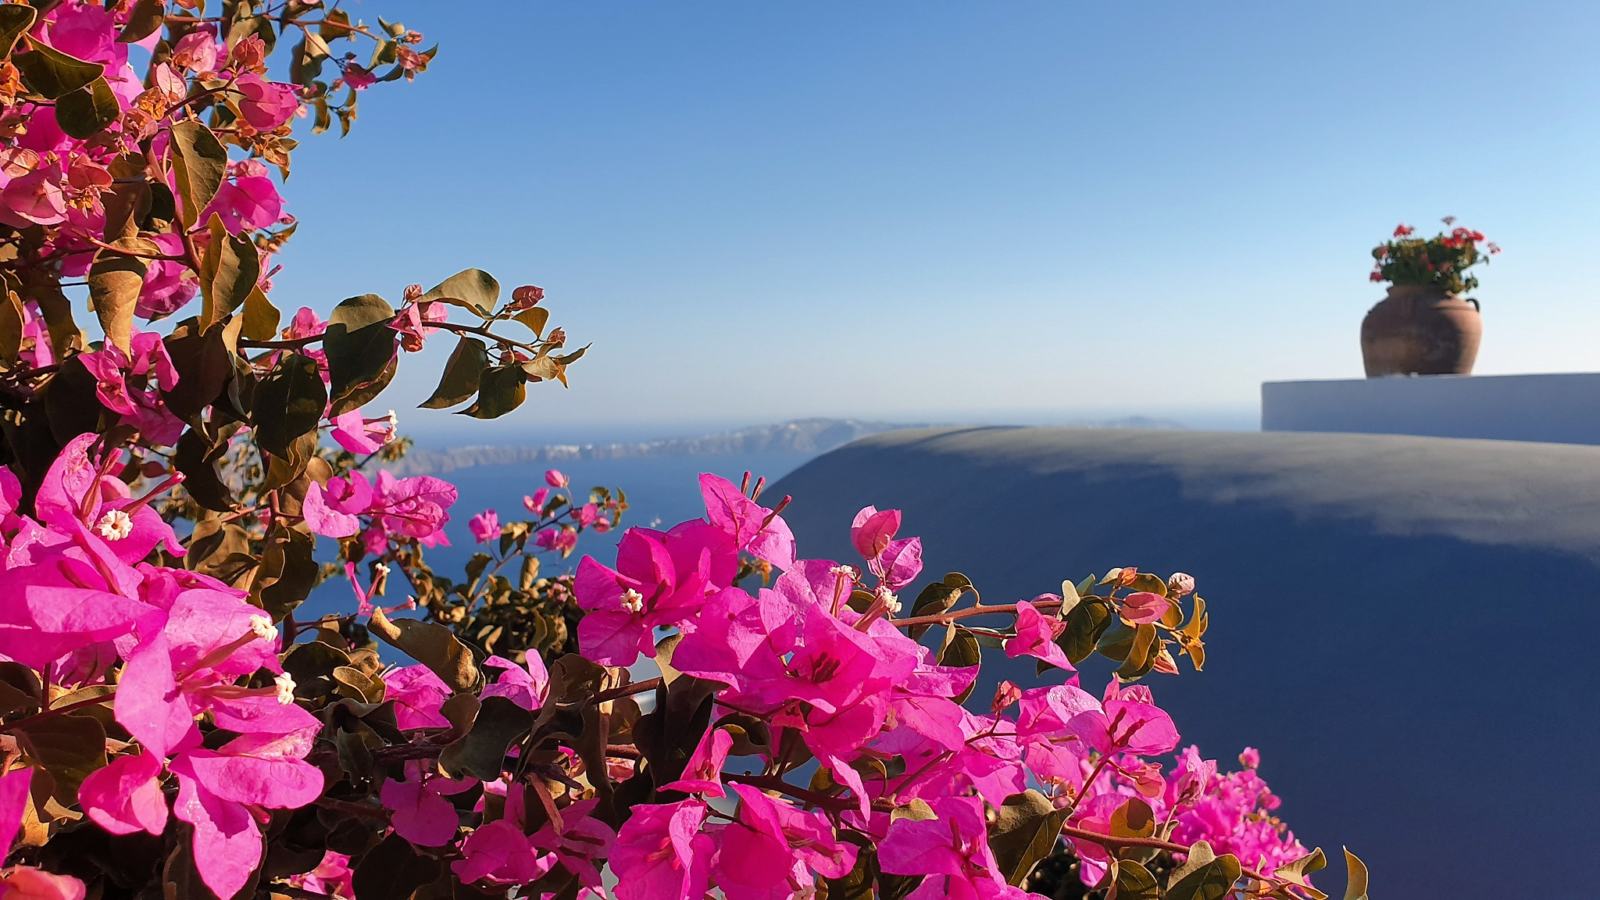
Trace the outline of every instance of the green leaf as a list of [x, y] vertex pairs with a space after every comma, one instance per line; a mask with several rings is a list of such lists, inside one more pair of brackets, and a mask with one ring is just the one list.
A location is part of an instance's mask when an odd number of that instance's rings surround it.
[[1237, 858], [1230, 854], [1217, 857], [1207, 842], [1199, 841], [1191, 846], [1184, 864], [1174, 871], [1166, 900], [1222, 900], [1232, 896], [1234, 886], [1241, 874], [1241, 867]]
[[541, 337], [550, 315], [548, 309], [541, 307], [532, 307], [516, 314], [513, 318], [530, 329], [536, 337]]
[[[953, 572], [946, 574], [942, 580], [927, 585], [918, 595], [912, 607], [911, 617], [942, 614], [952, 608], [966, 591], [974, 589], [971, 580], [962, 573]], [[914, 626], [909, 632], [911, 637], [917, 638], [927, 630], [929, 626]]]
[[1130, 799], [1114, 811], [1109, 821], [1109, 830], [1112, 835], [1119, 837], [1130, 837], [1147, 838], [1154, 835], [1156, 826], [1153, 812], [1147, 803], [1136, 797]]
[[226, 450], [226, 441], [217, 447], [210, 447], [198, 431], [191, 429], [184, 431], [177, 445], [173, 465], [185, 476], [184, 489], [203, 508], [220, 512], [228, 512], [235, 508], [231, 491], [221, 479], [216, 464]]
[[1368, 900], [1368, 886], [1369, 876], [1367, 868], [1363, 861], [1345, 847], [1344, 852], [1347, 868], [1347, 885], [1344, 900]]
[[1133, 860], [1119, 860], [1116, 865], [1115, 894], [1117, 900], [1160, 900], [1162, 895], [1158, 879], [1142, 864]]
[[164, 23], [164, 0], [136, 0], [126, 23], [116, 39], [120, 43], [135, 43], [155, 33]]
[[180, 218], [185, 227], [193, 228], [201, 212], [208, 206], [222, 184], [227, 164], [227, 152], [213, 133], [201, 121], [185, 120], [174, 125], [171, 130], [171, 143], [177, 187], [181, 201]]
[[481, 419], [495, 419], [514, 410], [525, 400], [526, 390], [525, 384], [527, 376], [519, 365], [507, 365], [488, 369], [483, 372], [477, 399], [471, 407], [460, 413]]
[[311, 535], [282, 524], [276, 517], [262, 549], [262, 572], [252, 587], [255, 598], [275, 622], [280, 621], [302, 603], [316, 584], [320, 568], [314, 557], [315, 542]]
[[454, 691], [473, 691], [483, 680], [470, 649], [453, 635], [450, 629], [440, 625], [415, 619], [389, 620], [379, 608], [372, 613], [368, 628], [371, 633], [422, 663], [437, 675]]
[[[148, 264], [147, 259], [101, 249], [96, 255], [87, 277], [90, 301], [108, 340], [127, 352], [130, 347], [132, 323]], [[113, 243], [113, 247], [136, 253], [157, 253], [160, 249], [150, 240], [135, 237], [121, 239]]]
[[391, 305], [380, 296], [375, 294], [366, 294], [342, 300], [329, 315], [329, 325], [340, 325], [352, 331], [371, 325], [381, 323], [386, 324], [395, 317], [395, 311]]
[[61, 96], [56, 103], [57, 120], [63, 132], [73, 137], [84, 139], [96, 134], [118, 120], [121, 111], [118, 100], [104, 77], [99, 77], [83, 87]]
[[489, 697], [483, 701], [468, 733], [445, 747], [439, 757], [440, 768], [453, 777], [469, 774], [485, 781], [492, 781], [500, 777], [507, 749], [511, 743], [529, 732], [533, 723], [533, 715], [506, 697]]
[[269, 453], [279, 456], [288, 456], [290, 442], [302, 435], [316, 430], [327, 402], [327, 391], [315, 360], [296, 353], [286, 353], [256, 388], [252, 419], [258, 444]]
[[202, 329], [197, 318], [189, 318], [179, 323], [165, 341], [167, 352], [179, 374], [179, 381], [172, 391], [164, 391], [163, 396], [172, 412], [180, 418], [188, 419], [199, 414], [223, 395], [234, 372], [233, 365], [234, 352], [230, 350], [227, 326], [221, 323]]
[[420, 408], [437, 409], [449, 407], [465, 401], [479, 390], [483, 374], [488, 365], [488, 355], [485, 345], [479, 340], [463, 335], [446, 363], [439, 383], [432, 395], [421, 404]]
[[[939, 652], [939, 664], [948, 666], [969, 667], [979, 665], [981, 660], [981, 652], [977, 639], [968, 629], [952, 623], [948, 627], [944, 642]], [[963, 704], [975, 688], [976, 680], [955, 700]]]
[[1099, 640], [1111, 623], [1114, 616], [1108, 604], [1100, 598], [1086, 597], [1075, 606], [1066, 617], [1066, 627], [1056, 641], [1072, 663], [1077, 664], [1092, 655]]
[[1008, 797], [996, 811], [988, 829], [990, 847], [994, 854], [999, 873], [1011, 885], [1020, 886], [1038, 862], [1053, 851], [1060, 836], [1061, 829], [1071, 810], [1058, 808], [1040, 792], [1031, 789]]
[[471, 310], [482, 316], [489, 316], [498, 300], [501, 285], [492, 275], [479, 269], [469, 268], [451, 276], [424, 294], [418, 302], [440, 301]]
[[438, 878], [441, 864], [434, 858], [417, 853], [406, 839], [397, 834], [391, 833], [354, 863], [352, 885], [355, 893], [362, 897], [410, 897], [421, 886], [428, 885]]
[[1128, 681], [1143, 676], [1152, 669], [1160, 653], [1161, 647], [1154, 624], [1143, 623], [1136, 626], [1127, 654], [1118, 670], [1118, 676]]
[[209, 244], [201, 259], [200, 279], [203, 298], [201, 318], [201, 327], [206, 328], [228, 316], [243, 303], [256, 288], [260, 273], [260, 258], [254, 244], [246, 234], [232, 235], [227, 232], [219, 214], [213, 213], [208, 223]]
[[104, 66], [76, 58], [39, 42], [31, 42], [32, 49], [13, 57], [13, 61], [26, 85], [34, 92], [50, 99], [56, 99], [88, 85], [103, 74]]
[[271, 302], [258, 283], [246, 298], [244, 304], [242, 336], [252, 340], [270, 340], [276, 335], [281, 316], [280, 312]]
[[24, 754], [54, 777], [57, 796], [76, 798], [79, 787], [87, 776], [106, 765], [106, 735], [103, 725], [92, 716], [68, 714], [28, 719], [12, 724], [9, 728], [18, 738]]
[[18, 38], [29, 30], [36, 17], [36, 11], [28, 5], [9, 4], [0, 6], [0, 57], [9, 57]]
[[377, 396], [393, 377], [397, 361], [396, 332], [388, 325], [395, 312], [380, 296], [370, 294], [347, 299], [333, 309], [324, 341], [330, 372], [332, 405], [329, 415], [336, 415], [359, 407]]

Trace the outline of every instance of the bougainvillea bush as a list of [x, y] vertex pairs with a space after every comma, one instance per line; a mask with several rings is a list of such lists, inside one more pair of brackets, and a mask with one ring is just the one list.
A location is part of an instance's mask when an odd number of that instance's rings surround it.
[[[493, 419], [519, 407], [531, 382], [562, 381], [577, 358], [532, 285], [508, 292], [480, 269], [400, 290], [398, 306], [375, 293], [279, 314], [274, 257], [296, 227], [279, 192], [300, 130], [350, 128], [362, 91], [419, 75], [433, 60], [417, 31], [381, 20], [369, 25], [318, 1], [0, 3], [0, 679], [0, 897], [732, 897], [1323, 897], [1308, 878], [1325, 860], [1293, 839], [1248, 749], [1233, 768], [1186, 747], [1143, 678], [1203, 666], [1207, 610], [1189, 577], [1118, 568], [1033, 598], [986, 605], [964, 576], [923, 577], [920, 545], [893, 510], [864, 509], [848, 527], [859, 559], [806, 559], [760, 484], [702, 477], [706, 515], [664, 531], [628, 528], [610, 561], [568, 561], [585, 531], [619, 528], [628, 502], [620, 491], [577, 492], [553, 469], [521, 501], [469, 516], [476, 552], [458, 578], [427, 563], [456, 510], [456, 489], [437, 477], [396, 477], [384, 466], [405, 452], [394, 415], [375, 406], [404, 357], [441, 338], [455, 343], [426, 407]], [[984, 657], [1032, 658], [1038, 677], [971, 698]], [[339, 611], [314, 617], [299, 607], [319, 583], [342, 598]], [[1350, 856], [1351, 897], [1365, 896], [1365, 870]], [[1076, 672], [1094, 656], [1102, 675]]]

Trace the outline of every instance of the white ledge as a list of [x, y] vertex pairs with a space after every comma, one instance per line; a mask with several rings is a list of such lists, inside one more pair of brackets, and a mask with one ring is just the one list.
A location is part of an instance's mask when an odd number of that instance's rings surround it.
[[1318, 381], [1272, 382], [1262, 384], [1262, 431], [1369, 433], [1600, 445], [1600, 373], [1554, 373], [1498, 376], [1424, 376]]

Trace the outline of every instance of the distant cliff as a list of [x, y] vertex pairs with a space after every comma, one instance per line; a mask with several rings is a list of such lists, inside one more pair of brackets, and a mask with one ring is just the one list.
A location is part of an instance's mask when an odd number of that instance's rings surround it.
[[458, 447], [445, 450], [414, 449], [401, 461], [388, 467], [395, 475], [436, 474], [477, 466], [511, 464], [546, 463], [656, 456], [707, 456], [781, 452], [786, 453], [821, 454], [867, 435], [922, 425], [825, 418], [809, 418], [692, 437], [629, 442], [535, 445], [483, 445]]
[[[560, 463], [578, 460], [599, 460], [659, 456], [708, 456], [780, 453], [819, 455], [869, 435], [902, 429], [931, 427], [929, 423], [895, 423], [844, 418], [808, 418], [691, 437], [658, 439], [645, 441], [534, 445], [472, 445], [439, 450], [414, 448], [402, 461], [386, 467], [396, 475], [438, 474], [479, 466], [514, 464]], [[1133, 416], [1119, 419], [1073, 422], [1072, 427], [1089, 428], [1181, 429], [1185, 426], [1170, 420]]]

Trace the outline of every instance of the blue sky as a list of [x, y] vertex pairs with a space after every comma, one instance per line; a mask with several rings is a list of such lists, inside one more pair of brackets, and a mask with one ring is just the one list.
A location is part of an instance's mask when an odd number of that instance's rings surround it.
[[[1479, 373], [1596, 369], [1594, 292], [1577, 261], [1592, 257], [1600, 195], [1600, 71], [1592, 62], [1600, 9], [1588, 3], [1330, 3], [806, 2], [532, 2], [472, 4], [346, 0], [352, 15], [400, 19], [442, 45], [433, 69], [413, 83], [369, 90], [351, 137], [308, 139], [285, 193], [302, 223], [273, 296], [286, 309], [376, 290], [396, 301], [406, 282], [430, 284], [466, 265], [546, 287], [555, 322], [595, 349], [573, 371], [573, 389], [535, 388], [525, 409], [477, 437], [621, 426], [657, 431], [815, 415], [1030, 421], [1142, 413], [1205, 422], [1253, 416], [1261, 380], [1359, 376], [1358, 322], [1381, 292], [1367, 283], [1368, 250], [1402, 219], [1425, 227], [1451, 213], [1507, 248], [1481, 278], [1486, 330]], [[459, 420], [405, 408], [426, 396], [449, 341], [409, 364], [388, 397], [412, 429], [452, 429]]]

